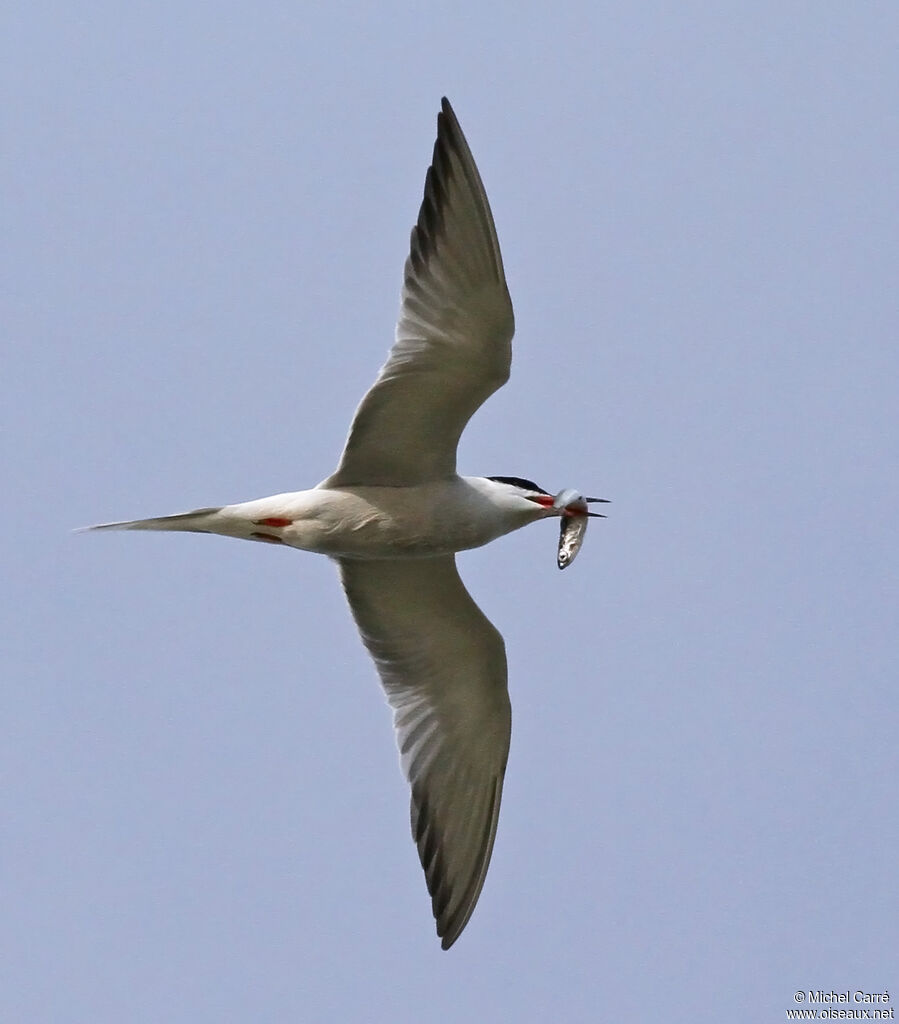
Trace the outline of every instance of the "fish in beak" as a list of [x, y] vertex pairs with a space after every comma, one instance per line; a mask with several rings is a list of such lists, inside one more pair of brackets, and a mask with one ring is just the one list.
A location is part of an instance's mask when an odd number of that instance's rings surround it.
[[607, 502], [607, 499], [585, 497], [573, 489], [565, 489], [554, 497], [553, 506], [561, 517], [561, 525], [557, 559], [558, 568], [564, 569], [572, 563], [582, 545], [589, 517], [605, 518], [602, 514], [588, 511], [588, 502]]

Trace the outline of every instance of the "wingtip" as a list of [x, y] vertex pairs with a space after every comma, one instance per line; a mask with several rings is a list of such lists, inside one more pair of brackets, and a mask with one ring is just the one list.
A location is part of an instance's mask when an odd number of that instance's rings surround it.
[[450, 126], [461, 131], [458, 119], [452, 106], [448, 98], [444, 96], [441, 100], [441, 110], [438, 116], [438, 125], [441, 120], [448, 121]]

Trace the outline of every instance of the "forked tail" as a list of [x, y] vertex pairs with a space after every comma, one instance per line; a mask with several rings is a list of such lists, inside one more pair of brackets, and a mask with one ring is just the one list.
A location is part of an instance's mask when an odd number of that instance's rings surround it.
[[221, 507], [215, 508], [210, 507], [179, 514], [147, 519], [99, 524], [81, 528], [78, 532], [83, 532], [97, 530], [132, 530], [198, 532], [211, 532], [207, 525], [212, 517], [221, 511]]

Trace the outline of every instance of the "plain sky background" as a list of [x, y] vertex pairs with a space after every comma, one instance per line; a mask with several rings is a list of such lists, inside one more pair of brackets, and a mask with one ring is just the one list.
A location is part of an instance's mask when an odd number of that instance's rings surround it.
[[[537, 1021], [783, 1021], [796, 989], [899, 991], [898, 477], [899, 6], [893, 2], [450, 4], [35, 2], [7, 6], [2, 28], [3, 135], [2, 602], [3, 938], [0, 1019], [11, 1024]], [[175, 512], [312, 486], [334, 468], [353, 411], [391, 345], [403, 265], [444, 93], [453, 101], [490, 195], [517, 317], [512, 380], [474, 419], [460, 446], [464, 473], [517, 475], [614, 499], [570, 571], [555, 568], [557, 525], [541, 523], [459, 559], [466, 585], [507, 639], [513, 707], [512, 747], [496, 849], [478, 910], [455, 948], [441, 953], [414, 848], [388, 711], [329, 562], [318, 556], [200, 536], [72, 535], [79, 524]]]

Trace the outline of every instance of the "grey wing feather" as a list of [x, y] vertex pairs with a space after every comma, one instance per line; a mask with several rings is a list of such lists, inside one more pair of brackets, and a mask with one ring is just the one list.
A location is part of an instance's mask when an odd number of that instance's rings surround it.
[[411, 786], [411, 826], [432, 900], [432, 908], [444, 950], [450, 947], [465, 926], [477, 902], [488, 867], [495, 838], [511, 730], [505, 650], [502, 637], [470, 597], [459, 576], [452, 556], [390, 561], [340, 561], [341, 579], [361, 636], [375, 662], [392, 709], [403, 770]]
[[457, 440], [473, 412], [509, 378], [514, 319], [493, 219], [482, 181], [467, 143], [449, 102], [444, 98], [438, 120], [438, 132], [417, 224], [412, 231], [394, 347], [377, 379], [358, 407], [338, 469], [322, 486], [374, 485], [403, 486], [446, 478], [455, 474]]

